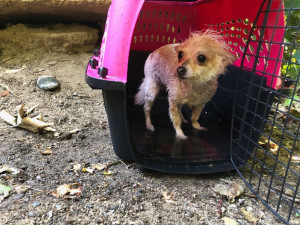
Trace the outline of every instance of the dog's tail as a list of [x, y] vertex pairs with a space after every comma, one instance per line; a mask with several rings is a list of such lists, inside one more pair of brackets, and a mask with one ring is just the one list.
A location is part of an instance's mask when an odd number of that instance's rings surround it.
[[135, 101], [133, 102], [137, 105], [142, 105], [144, 104], [146, 99], [145, 86], [145, 82], [143, 81], [139, 88], [138, 92], [135, 96]]

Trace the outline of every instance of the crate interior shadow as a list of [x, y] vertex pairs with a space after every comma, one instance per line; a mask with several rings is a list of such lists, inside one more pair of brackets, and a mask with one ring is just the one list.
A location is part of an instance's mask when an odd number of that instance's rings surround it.
[[[188, 140], [180, 141], [176, 140], [175, 136], [175, 132], [169, 117], [167, 93], [163, 90], [157, 98], [152, 108], [151, 115], [152, 121], [155, 128], [155, 132], [151, 132], [145, 129], [145, 121], [143, 107], [134, 105], [134, 97], [144, 77], [144, 64], [150, 52], [136, 51], [131, 51], [129, 60], [126, 92], [127, 112], [130, 136], [134, 144], [134, 149], [137, 156], [144, 159], [161, 159], [184, 162], [221, 163], [230, 159], [231, 123], [233, 104], [236, 86], [238, 78], [239, 68], [234, 66], [230, 66], [226, 75], [219, 76], [219, 87], [216, 94], [209, 103], [207, 103], [198, 121], [203, 126], [208, 129], [200, 131], [192, 128], [191, 122], [182, 125], [184, 133], [188, 136]], [[186, 119], [190, 121], [191, 111], [188, 107], [184, 106], [182, 109], [183, 114]], [[241, 92], [248, 90], [247, 83], [244, 85], [239, 85]], [[251, 79], [251, 73], [246, 72], [242, 75], [247, 79]], [[262, 78], [256, 75], [255, 82], [260, 83]], [[252, 121], [254, 115], [248, 114], [246, 119]], [[247, 98], [241, 96], [236, 99], [242, 102]], [[262, 121], [258, 121], [256, 127], [262, 127]], [[249, 143], [245, 143], [245, 147], [254, 148]], [[252, 138], [256, 140], [260, 134], [255, 134]], [[251, 92], [255, 95], [258, 91], [254, 88]], [[238, 134], [234, 132], [234, 136], [238, 139]], [[241, 156], [244, 162], [246, 156]], [[235, 124], [236, 128], [240, 124]], [[246, 133], [249, 128], [245, 128]], [[244, 109], [240, 109], [241, 113]]]

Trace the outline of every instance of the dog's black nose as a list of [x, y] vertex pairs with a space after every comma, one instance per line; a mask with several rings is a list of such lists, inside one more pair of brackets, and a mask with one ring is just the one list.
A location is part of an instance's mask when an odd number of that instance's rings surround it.
[[179, 66], [177, 69], [177, 74], [182, 77], [183, 76], [184, 76], [187, 70], [186, 69], [184, 66]]

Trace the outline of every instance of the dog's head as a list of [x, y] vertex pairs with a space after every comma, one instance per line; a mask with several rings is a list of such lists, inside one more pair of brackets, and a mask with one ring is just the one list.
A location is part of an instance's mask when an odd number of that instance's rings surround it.
[[207, 30], [203, 32], [191, 33], [190, 37], [187, 40], [175, 47], [177, 54], [178, 60], [178, 64], [176, 70], [178, 77], [182, 79], [195, 79], [199, 82], [203, 83], [225, 72], [226, 70], [226, 66], [232, 63], [236, 60], [236, 57], [226, 50], [227, 46], [223, 39], [218, 33], [211, 30]]

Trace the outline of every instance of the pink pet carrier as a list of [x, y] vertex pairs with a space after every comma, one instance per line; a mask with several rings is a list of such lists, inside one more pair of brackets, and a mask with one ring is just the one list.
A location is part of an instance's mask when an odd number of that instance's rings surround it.
[[[269, 93], [280, 86], [280, 64], [277, 60], [282, 58], [281, 44], [284, 32], [284, 13], [273, 13], [272, 9], [278, 9], [282, 7], [281, 1], [273, 1], [270, 7], [270, 12], [267, 19], [264, 13], [257, 12], [266, 10], [267, 5], [262, 1], [234, 0], [153, 1], [135, 0], [133, 1], [113, 0], [109, 10], [100, 51], [96, 49], [87, 67], [86, 74], [86, 82], [94, 89], [102, 89], [115, 153], [122, 159], [135, 160], [143, 167], [166, 172], [195, 174], [217, 172], [233, 169], [230, 157], [230, 148], [236, 148], [231, 141], [236, 136], [236, 129], [241, 129], [241, 121], [232, 121], [236, 88], [242, 90], [247, 88], [252, 81], [256, 84], [248, 94], [256, 93], [260, 84], [266, 87], [265, 92]], [[155, 102], [151, 113], [152, 121], [156, 130], [153, 134], [145, 129], [144, 113], [142, 107], [134, 105], [133, 99], [144, 76], [143, 69], [145, 61], [150, 52], [165, 44], [180, 42], [188, 37], [191, 31], [198, 31], [208, 28], [218, 31], [225, 39], [229, 46], [232, 53], [236, 55], [237, 59], [234, 65], [230, 66], [226, 75], [222, 75], [219, 79], [219, 87], [217, 93], [204, 109], [198, 121], [208, 130], [199, 132], [192, 129], [191, 124], [183, 125], [183, 131], [189, 138], [185, 141], [175, 140], [174, 130], [168, 115], [167, 93], [162, 92]], [[262, 130], [266, 114], [262, 115], [265, 110], [270, 111], [264, 107], [259, 113], [260, 117], [255, 118], [255, 128], [243, 127], [245, 133], [250, 129]], [[262, 102], [272, 101], [272, 97], [265, 93], [260, 96]], [[258, 142], [259, 133], [255, 132], [250, 135], [253, 143]], [[182, 111], [187, 119], [190, 115], [189, 109], [183, 107]], [[241, 75], [245, 80], [241, 86], [237, 87], [237, 82]], [[235, 99], [242, 104], [247, 96], [239, 96]], [[251, 121], [255, 115], [247, 114], [244, 120]], [[235, 110], [241, 113], [248, 108], [237, 107]], [[248, 149], [253, 149], [255, 145], [246, 143]], [[241, 162], [248, 156], [240, 154]], [[254, 107], [251, 101], [246, 107]], [[270, 45], [268, 40], [272, 40], [274, 44]], [[255, 67], [255, 76], [251, 75]], [[280, 27], [273, 32], [275, 26]]]

